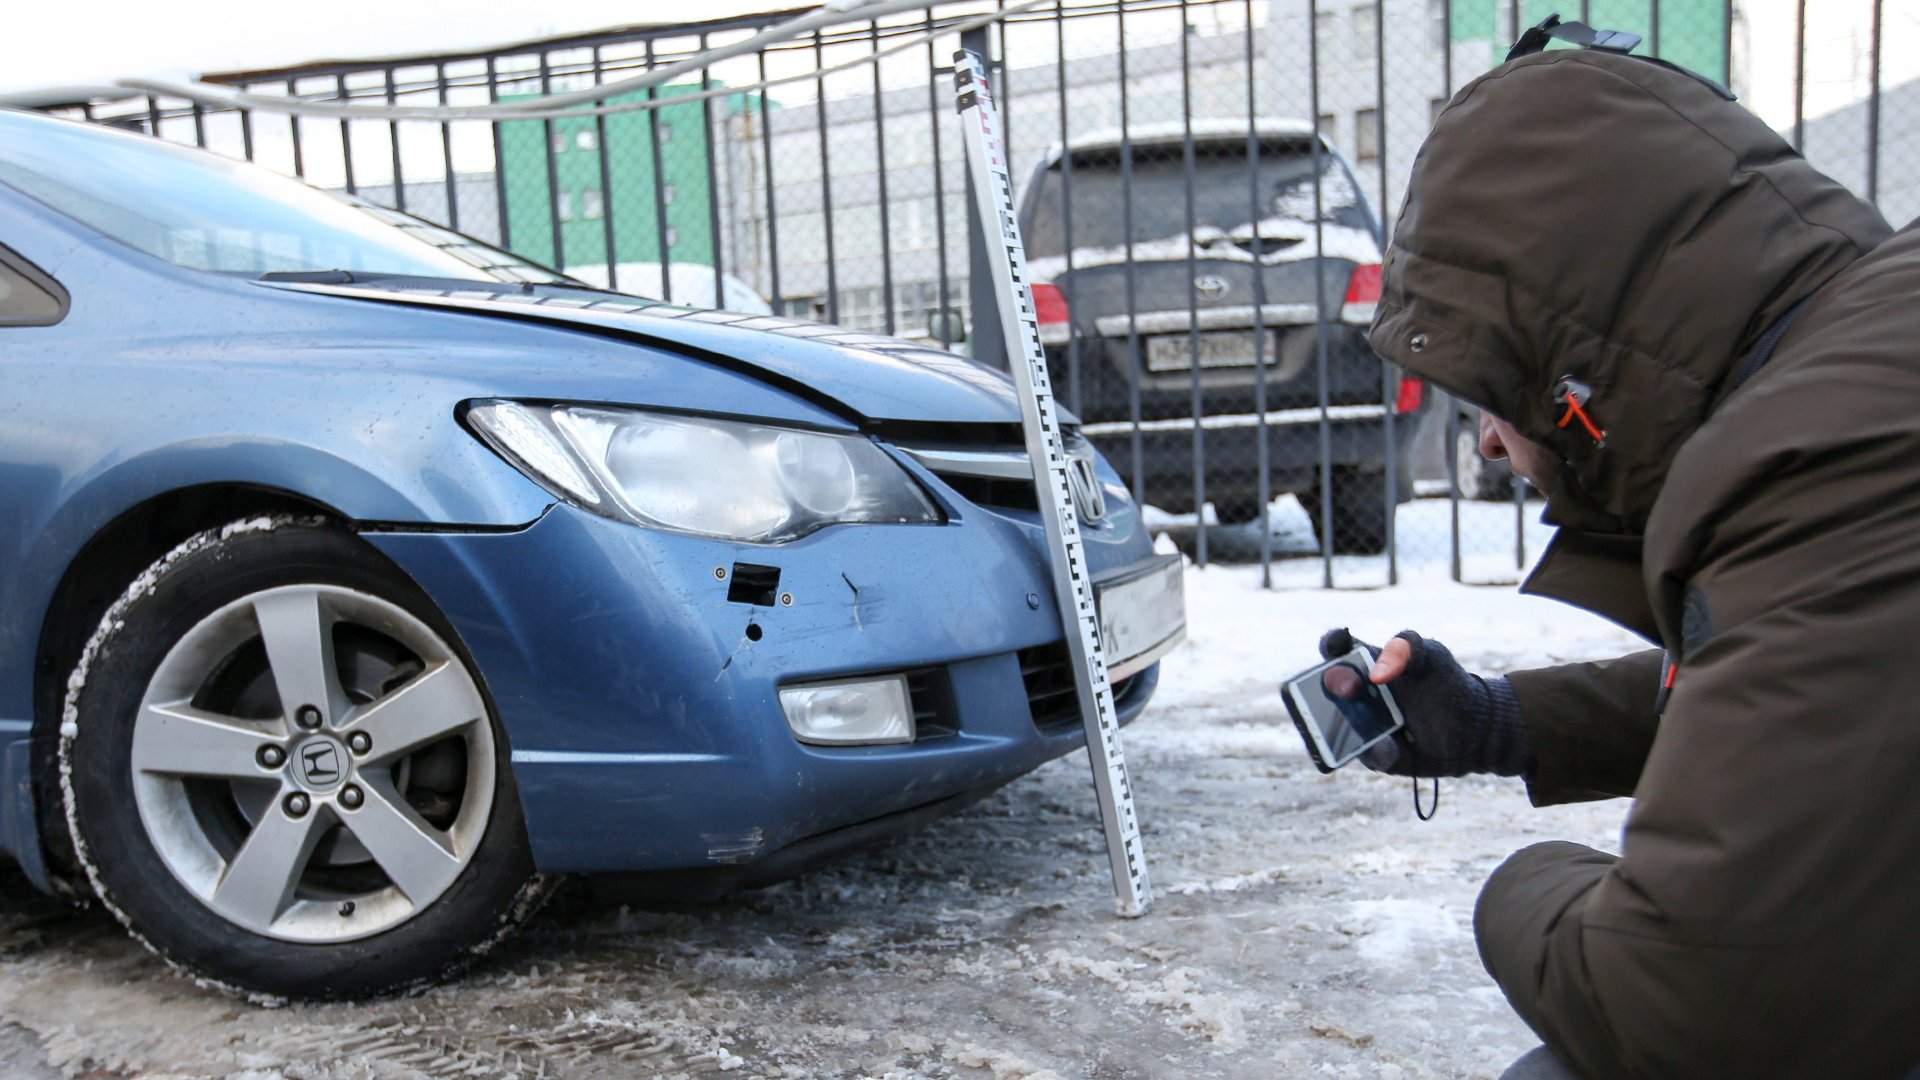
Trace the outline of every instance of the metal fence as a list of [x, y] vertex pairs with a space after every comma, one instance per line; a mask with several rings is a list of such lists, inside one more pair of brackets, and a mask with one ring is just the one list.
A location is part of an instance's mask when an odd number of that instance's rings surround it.
[[1920, 211], [1920, 71], [1912, 69], [1920, 12], [1878, 0], [1742, 4], [1706, 0], [1062, 0], [1042, 5], [977, 0], [891, 14], [722, 57], [716, 54], [793, 14], [627, 28], [472, 52], [208, 75], [204, 81], [299, 100], [453, 106], [510, 103], [687, 63], [686, 78], [603, 100], [606, 111], [534, 119], [322, 119], [152, 95], [41, 104], [211, 149], [445, 225], [597, 284], [697, 306], [749, 308], [929, 341], [1005, 366], [991, 308], [950, 94], [950, 57], [962, 39], [989, 56], [998, 82], [1047, 346], [1062, 396], [1164, 530], [1204, 561], [1260, 561], [1268, 584], [1379, 586], [1408, 573], [1510, 582], [1545, 538], [1526, 490], [1475, 456], [1475, 413], [1379, 363], [1361, 337], [1378, 289], [1378, 263], [1421, 139], [1453, 91], [1497, 62], [1522, 30], [1553, 11], [1645, 35], [1643, 49], [1751, 94], [1796, 146], [1902, 223]]

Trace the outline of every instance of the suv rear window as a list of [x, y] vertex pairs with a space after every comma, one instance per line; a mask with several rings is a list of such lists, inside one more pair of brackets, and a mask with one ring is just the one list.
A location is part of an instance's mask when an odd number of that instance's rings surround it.
[[[1265, 139], [1259, 147], [1257, 188], [1250, 188], [1247, 138], [1195, 140], [1194, 231], [1251, 232], [1255, 189], [1261, 200], [1261, 220], [1284, 219], [1295, 232], [1300, 222], [1313, 222], [1314, 194], [1312, 144], [1300, 139]], [[1140, 244], [1186, 237], [1185, 193], [1187, 184], [1182, 141], [1135, 144], [1132, 149], [1133, 243]], [[1121, 150], [1115, 146], [1077, 151], [1072, 157], [1073, 246], [1076, 250], [1113, 248], [1126, 244]], [[1062, 205], [1065, 182], [1058, 162], [1040, 176], [1024, 238], [1030, 257], [1061, 256], [1066, 250]], [[1330, 153], [1321, 154], [1321, 220], [1371, 232], [1374, 227], [1368, 209], [1342, 160]]]

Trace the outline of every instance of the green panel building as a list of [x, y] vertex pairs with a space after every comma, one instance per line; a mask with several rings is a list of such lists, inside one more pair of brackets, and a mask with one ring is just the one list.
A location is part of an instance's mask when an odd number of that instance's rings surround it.
[[[1519, 26], [1523, 30], [1557, 12], [1568, 21], [1579, 19], [1599, 28], [1631, 31], [1644, 35], [1637, 54], [1659, 57], [1723, 83], [1729, 78], [1726, 0], [1585, 0], [1519, 0]], [[1511, 13], [1514, 0], [1456, 0], [1452, 5], [1451, 32], [1454, 42], [1483, 41], [1510, 43], [1512, 39]], [[1505, 44], [1495, 50], [1495, 63], [1505, 56]], [[1658, 28], [1653, 25], [1657, 8]]]
[[[549, 121], [509, 121], [498, 124], [502, 190], [505, 204], [505, 247], [533, 260], [562, 268], [606, 265], [607, 219], [611, 220], [615, 263], [713, 263], [711, 213], [714, 196], [708, 181], [708, 131], [700, 101], [672, 102], [673, 97], [700, 92], [698, 83], [659, 87], [667, 103], [655, 109]], [[758, 107], [758, 95], [734, 94], [711, 99], [715, 118]], [[655, 122], [660, 160], [657, 187], [654, 157]], [[617, 102], [645, 99], [645, 91], [610, 100]], [[659, 203], [665, 203], [665, 236], [660, 227]], [[561, 251], [555, 252], [555, 217]]]

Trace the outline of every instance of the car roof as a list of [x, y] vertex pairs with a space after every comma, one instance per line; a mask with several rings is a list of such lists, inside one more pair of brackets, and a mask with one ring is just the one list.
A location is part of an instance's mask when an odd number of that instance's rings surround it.
[[[1262, 117], [1250, 124], [1244, 119], [1194, 118], [1189, 125], [1181, 121], [1160, 122], [1099, 129], [1075, 137], [1066, 145], [1056, 142], [1049, 146], [1040, 164], [1042, 168], [1051, 167], [1059, 162], [1069, 148], [1076, 153], [1088, 150], [1116, 149], [1124, 144], [1153, 145], [1184, 142], [1189, 132], [1196, 141], [1218, 142], [1228, 139], [1245, 139], [1250, 132], [1262, 138], [1311, 138], [1315, 133], [1313, 124], [1301, 119]], [[1333, 150], [1323, 135], [1320, 143], [1330, 155]]]

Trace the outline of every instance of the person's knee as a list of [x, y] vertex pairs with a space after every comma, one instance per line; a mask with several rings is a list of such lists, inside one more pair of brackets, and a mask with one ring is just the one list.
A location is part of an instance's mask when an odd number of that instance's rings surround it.
[[1544, 841], [1518, 849], [1487, 877], [1474, 904], [1473, 929], [1483, 967], [1512, 995], [1514, 987], [1509, 982], [1537, 968], [1539, 941], [1535, 939], [1549, 930], [1552, 920], [1542, 917], [1545, 910], [1559, 911], [1564, 905], [1541, 904], [1542, 894], [1588, 888], [1616, 858], [1568, 841]]

